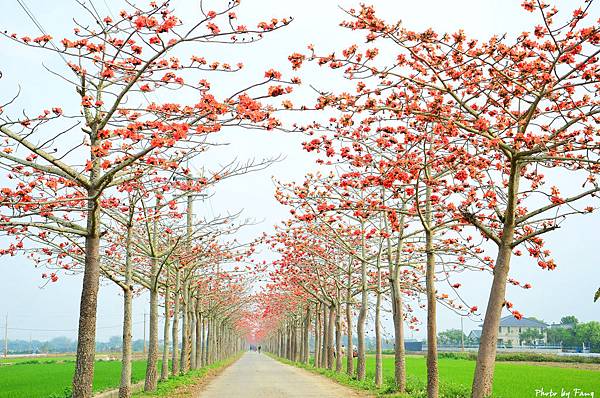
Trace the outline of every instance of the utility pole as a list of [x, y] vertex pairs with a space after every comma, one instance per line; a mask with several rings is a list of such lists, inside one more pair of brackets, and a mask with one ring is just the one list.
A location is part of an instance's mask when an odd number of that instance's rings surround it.
[[146, 315], [148, 314], [144, 313], [143, 331], [143, 352], [145, 355], [146, 351]]
[[463, 323], [463, 318], [462, 316], [460, 317], [461, 323], [461, 352], [464, 352], [464, 340]]
[[4, 343], [4, 358], [7, 358], [8, 352], [8, 314], [6, 314], [5, 319], [5, 324]]

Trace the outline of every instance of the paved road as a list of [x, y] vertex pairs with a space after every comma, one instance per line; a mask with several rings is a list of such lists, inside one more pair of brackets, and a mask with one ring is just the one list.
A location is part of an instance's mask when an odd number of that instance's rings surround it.
[[326, 378], [295, 367], [283, 364], [264, 355], [253, 352], [247, 352], [235, 363], [229, 367], [207, 385], [197, 398], [232, 398], [236, 397], [251, 398], [343, 398], [365, 396], [346, 388]]

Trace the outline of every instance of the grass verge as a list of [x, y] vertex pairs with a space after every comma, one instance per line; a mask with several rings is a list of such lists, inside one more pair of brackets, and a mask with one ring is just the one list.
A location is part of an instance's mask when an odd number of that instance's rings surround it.
[[[516, 398], [541, 396], [542, 388], [545, 393], [552, 391], [560, 396], [562, 391], [571, 396], [600, 396], [600, 371], [552, 366], [538, 366], [534, 364], [500, 361], [496, 363], [495, 370], [493, 394], [493, 398]], [[323, 369], [315, 369], [310, 365], [298, 364], [276, 358], [282, 362], [304, 368], [310, 371], [324, 375], [344, 385], [369, 391], [379, 396], [388, 397], [406, 397], [417, 398], [426, 397], [426, 367], [425, 358], [420, 355], [411, 355], [406, 357], [407, 384], [407, 395], [393, 395], [394, 387], [393, 373], [394, 369], [394, 358], [387, 356], [383, 358], [383, 368], [384, 384], [381, 389], [376, 388], [373, 381], [374, 377], [375, 360], [374, 356], [367, 356], [366, 371], [366, 380], [361, 382], [350, 376]], [[439, 357], [440, 397], [449, 398], [461, 398], [470, 396], [470, 388], [474, 372], [475, 362], [469, 359]]]
[[[405, 395], [395, 392], [395, 383], [393, 377], [384, 373], [384, 381], [381, 387], [376, 386], [372, 377], [369, 377], [372, 369], [367, 368], [367, 378], [362, 381], [357, 380], [355, 376], [351, 376], [344, 372], [340, 373], [331, 370], [319, 368], [314, 368], [311, 364], [307, 365], [302, 363], [293, 362], [276, 356], [271, 354], [266, 354], [283, 363], [298, 367], [314, 373], [323, 375], [345, 386], [358, 390], [367, 392], [378, 397], [393, 398], [427, 398], [426, 384], [421, 380], [411, 375], [407, 375], [407, 386]], [[470, 396], [469, 391], [466, 387], [458, 384], [444, 382], [440, 384], [440, 398], [467, 398]], [[371, 365], [367, 362], [367, 366]]]
[[196, 370], [192, 370], [188, 374], [171, 377], [167, 380], [159, 382], [156, 391], [148, 393], [142, 391], [131, 395], [135, 398], [156, 397], [169, 397], [190, 396], [189, 389], [197, 385], [201, 380], [209, 375], [216, 375], [239, 359], [242, 354], [241, 353], [226, 359]]

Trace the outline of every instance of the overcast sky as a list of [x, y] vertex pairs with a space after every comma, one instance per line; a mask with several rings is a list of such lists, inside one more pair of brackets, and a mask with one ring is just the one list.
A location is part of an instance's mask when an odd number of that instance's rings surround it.
[[[534, 288], [526, 291], [509, 287], [508, 298], [526, 316], [534, 316], [550, 322], [559, 320], [561, 316], [572, 314], [585, 321], [600, 319], [600, 303], [592, 303], [592, 295], [600, 285], [597, 248], [600, 244], [597, 215], [572, 219], [546, 239], [560, 266], [553, 272], [543, 271], [527, 257], [514, 258], [511, 276], [531, 283]], [[285, 160], [262, 172], [223, 182], [210, 200], [197, 203], [198, 214], [207, 216], [243, 209], [245, 215], [265, 222], [244, 232], [240, 238], [248, 239], [270, 228], [289, 214], [273, 198], [272, 176], [284, 181], [300, 180], [306, 172], [315, 169], [314, 158], [303, 152], [300, 145], [304, 137], [273, 132], [254, 132], [229, 130], [218, 141], [231, 143], [201, 158], [196, 167], [215, 167], [236, 157], [240, 159], [285, 155]], [[344, 14], [339, 7], [358, 7], [359, 2], [324, 0], [283, 1], [243, 0], [237, 12], [240, 23], [251, 25], [263, 19], [294, 16], [295, 21], [291, 25], [267, 37], [264, 41], [243, 47], [207, 47], [199, 50], [200, 55], [233, 63], [242, 61], [247, 67], [241, 78], [251, 81], [261, 79], [265, 70], [273, 68], [291, 75], [287, 56], [296, 51], [304, 51], [310, 42], [325, 51], [343, 48], [357, 38], [337, 26]], [[5, 313], [9, 316], [9, 338], [45, 339], [63, 335], [74, 337], [77, 324], [81, 277], [69, 277], [40, 290], [42, 272], [22, 257], [0, 257], [0, 313], [2, 326]], [[430, 0], [410, 1], [371, 1], [390, 20], [401, 19], [406, 27], [417, 30], [432, 27], [438, 31], [454, 31], [462, 27], [468, 34], [484, 38], [494, 34], [508, 33], [517, 34], [535, 25], [531, 15], [521, 12], [521, 0], [465, 1]], [[58, 56], [30, 50], [0, 39], [0, 69], [4, 75], [0, 82], [0, 103], [12, 96], [20, 85], [22, 92], [13, 109], [38, 109], [78, 102], [71, 89], [45, 70], [42, 64], [61, 69], [61, 61]], [[72, 17], [82, 15], [74, 0], [27, 0], [27, 4], [48, 33], [60, 39], [72, 26]], [[98, 324], [98, 339], [103, 340], [121, 333], [121, 297], [118, 290], [105, 281], [100, 292]], [[3, 0], [0, 18], [0, 29], [34, 36], [39, 33], [15, 0]], [[471, 305], [484, 309], [491, 279], [484, 275], [471, 275], [460, 279], [465, 287], [463, 292]], [[143, 317], [148, 299], [142, 295], [134, 301], [134, 338], [141, 338]], [[233, 92], [238, 81], [227, 75], [209, 77], [218, 91]], [[441, 308], [439, 315], [439, 329], [460, 327], [459, 317]], [[113, 0], [93, 0], [100, 14], [117, 13], [123, 3]], [[197, 1], [172, 1], [177, 11], [182, 3], [184, 12], [175, 12], [193, 21]], [[319, 74], [303, 76], [305, 83], [319, 84]], [[479, 321], [465, 321], [465, 333], [478, 326]], [[576, 4], [575, 0], [558, 2], [560, 4]], [[408, 337], [422, 337], [424, 333], [418, 332]], [[214, 9], [227, 2], [214, 2]], [[598, 3], [591, 12], [598, 14]]]

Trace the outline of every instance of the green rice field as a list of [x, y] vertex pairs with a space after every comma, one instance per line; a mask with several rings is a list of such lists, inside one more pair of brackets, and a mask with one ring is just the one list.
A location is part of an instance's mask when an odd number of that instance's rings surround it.
[[[75, 365], [73, 358], [67, 359], [52, 357], [43, 359], [35, 358], [39, 363], [27, 363], [33, 359], [15, 361], [9, 360], [15, 365], [0, 365], [0, 398], [62, 398], [69, 395], [64, 391], [70, 387]], [[95, 366], [94, 383], [94, 391], [101, 391], [118, 387], [120, 378], [121, 365], [120, 361], [98, 361]], [[133, 361], [132, 368], [132, 382], [137, 382], [144, 379], [146, 367], [145, 360]]]

